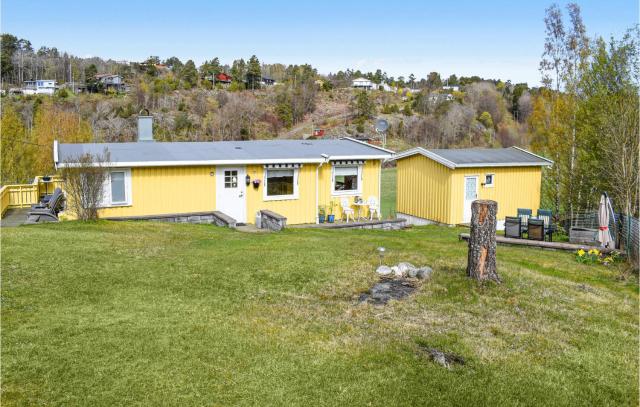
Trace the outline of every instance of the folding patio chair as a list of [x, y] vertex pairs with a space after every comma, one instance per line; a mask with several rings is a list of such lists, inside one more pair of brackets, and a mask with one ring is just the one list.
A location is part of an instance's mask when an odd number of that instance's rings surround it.
[[518, 208], [517, 210], [517, 214], [518, 218], [520, 218], [521, 225], [521, 229], [522, 233], [527, 232], [528, 221], [529, 219], [532, 215], [532, 210], [530, 209]]
[[520, 221], [520, 217], [505, 217], [505, 237], [516, 238], [522, 238], [522, 230]]
[[341, 201], [342, 217], [343, 219], [346, 215], [346, 221], [348, 224], [349, 220], [350, 215], [353, 221], [354, 220], [355, 212], [353, 208], [352, 209], [348, 199], [346, 198], [342, 198]]
[[527, 238], [531, 240], [535, 240], [544, 241], [545, 233], [544, 221], [542, 219], [530, 218], [529, 217], [528, 224]]
[[33, 224], [43, 222], [58, 222], [58, 213], [64, 209], [64, 205], [65, 199], [61, 189], [59, 194], [54, 193], [45, 207], [39, 207], [36, 205], [28, 212], [26, 224]]
[[31, 208], [34, 209], [47, 209], [51, 208], [51, 203], [57, 201], [63, 194], [61, 188], [56, 188], [53, 193], [54, 194], [49, 195], [45, 195], [41, 201], [37, 204], [32, 205]]
[[552, 211], [545, 209], [538, 209], [537, 214], [537, 218], [544, 220], [545, 235], [549, 237], [549, 241], [552, 241], [552, 237], [556, 230], [556, 226], [552, 220]]

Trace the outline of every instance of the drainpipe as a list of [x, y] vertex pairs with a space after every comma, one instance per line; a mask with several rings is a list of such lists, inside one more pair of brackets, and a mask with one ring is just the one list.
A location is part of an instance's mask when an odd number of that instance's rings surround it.
[[316, 222], [314, 223], [319, 224], [319, 215], [318, 211], [319, 197], [319, 170], [322, 165], [328, 162], [329, 162], [330, 157], [329, 156], [325, 154], [321, 154], [323, 161], [319, 163], [317, 167], [316, 168], [316, 191], [315, 202], [316, 210], [315, 208], [316, 214], [316, 218], [315, 216]]
[[[385, 160], [380, 160], [380, 164], [378, 178], [379, 178], [378, 193], [378, 210], [379, 210], [378, 214], [380, 218], [384, 220], [381, 213], [382, 202], [381, 201], [381, 187], [382, 169], [383, 163], [387, 161]], [[396, 207], [397, 205], [397, 198], [396, 200]], [[397, 212], [397, 207], [396, 209], [396, 214]]]

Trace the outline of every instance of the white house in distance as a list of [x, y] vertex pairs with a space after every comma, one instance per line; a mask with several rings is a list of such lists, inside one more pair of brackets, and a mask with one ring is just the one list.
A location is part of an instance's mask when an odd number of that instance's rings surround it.
[[111, 88], [117, 91], [125, 91], [125, 84], [122, 76], [115, 74], [97, 74], [95, 79], [101, 83], [105, 90]]
[[57, 88], [55, 80], [37, 80], [33, 81], [24, 81], [22, 90], [23, 94], [29, 95], [38, 94], [42, 94], [53, 95]]
[[374, 86], [373, 82], [368, 79], [360, 77], [361, 78], [357, 78], [352, 81], [352, 87], [355, 88], [364, 89], [369, 90], [374, 88]]

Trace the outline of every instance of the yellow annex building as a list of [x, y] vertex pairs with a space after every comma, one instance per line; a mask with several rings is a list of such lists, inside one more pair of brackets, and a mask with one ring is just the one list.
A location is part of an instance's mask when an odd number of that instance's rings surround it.
[[397, 160], [397, 216], [407, 219], [409, 223], [419, 224], [436, 223], [452, 225], [469, 223], [471, 218], [471, 203], [477, 199], [490, 199], [498, 202], [498, 220], [504, 220], [505, 216], [516, 216], [518, 208], [532, 209], [535, 213], [540, 204], [542, 166], [552, 166], [552, 161], [517, 147], [494, 149], [437, 149], [429, 150], [418, 147], [398, 154], [392, 159]]
[[108, 179], [103, 192], [103, 204], [99, 211], [100, 218], [132, 219], [155, 216], [184, 216], [215, 211], [219, 211], [241, 223], [254, 223], [258, 210], [270, 210], [287, 218], [287, 224], [317, 223], [318, 207], [332, 208], [337, 219], [342, 215], [340, 202], [345, 199], [352, 203], [355, 197], [366, 199], [374, 197], [380, 202], [381, 163], [392, 156], [392, 151], [349, 138], [330, 140], [271, 140], [211, 142], [159, 142], [62, 144], [54, 143], [54, 159], [57, 168], [74, 165], [74, 161], [84, 154], [101, 155], [106, 149], [109, 154]]

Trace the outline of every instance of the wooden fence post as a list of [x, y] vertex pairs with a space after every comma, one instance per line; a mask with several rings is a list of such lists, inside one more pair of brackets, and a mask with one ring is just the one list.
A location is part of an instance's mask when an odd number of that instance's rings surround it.
[[472, 202], [471, 208], [472, 214], [470, 228], [470, 234], [468, 248], [468, 258], [467, 275], [479, 281], [492, 280], [500, 283], [500, 279], [497, 274], [496, 265], [496, 226], [497, 202], [489, 200], [477, 200]]

